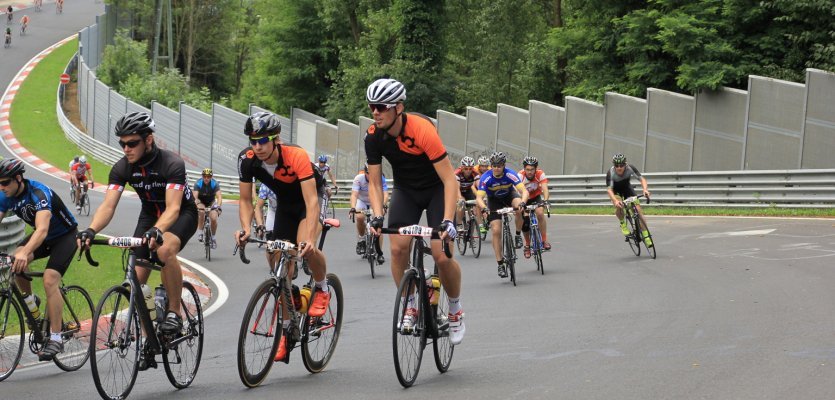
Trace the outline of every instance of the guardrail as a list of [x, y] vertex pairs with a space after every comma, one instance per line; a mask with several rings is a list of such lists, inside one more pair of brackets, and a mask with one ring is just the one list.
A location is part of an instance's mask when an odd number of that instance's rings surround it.
[[[782, 207], [798, 207], [825, 208], [835, 206], [835, 169], [808, 169], [804, 170], [766, 170], [645, 173], [653, 199], [652, 204], [663, 206]], [[565, 175], [549, 176], [550, 201], [557, 206], [596, 205], [609, 205], [605, 182], [605, 174]], [[64, 113], [60, 103], [60, 87], [56, 99], [56, 109], [59, 122], [67, 138], [78, 145], [83, 151], [104, 162], [111, 165], [124, 156], [122, 152], [88, 136], [71, 123]], [[237, 195], [239, 178], [235, 176], [215, 175], [223, 193]], [[350, 198], [351, 180], [336, 180], [341, 189], [332, 199], [337, 203], [347, 203]], [[190, 183], [200, 179], [201, 171], [187, 171]], [[73, 65], [71, 60], [66, 69], [68, 73]], [[394, 182], [388, 181], [391, 188]]]

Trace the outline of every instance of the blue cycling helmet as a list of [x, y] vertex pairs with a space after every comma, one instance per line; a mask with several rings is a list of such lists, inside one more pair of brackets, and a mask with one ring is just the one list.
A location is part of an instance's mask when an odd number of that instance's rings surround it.
[[329, 158], [325, 155], [323, 154], [318, 157], [318, 162], [323, 163], [327, 163], [328, 159]]

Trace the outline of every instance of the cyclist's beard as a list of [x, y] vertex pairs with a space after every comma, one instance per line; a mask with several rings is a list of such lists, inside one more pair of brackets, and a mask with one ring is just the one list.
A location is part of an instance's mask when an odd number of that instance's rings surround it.
[[154, 161], [160, 150], [155, 143], [151, 143], [151, 150], [145, 152], [143, 155], [135, 164], [141, 167], [144, 167]]
[[381, 134], [385, 134], [387, 136], [382, 136], [384, 137], [388, 136], [389, 132], [389, 131], [399, 118], [401, 118], [402, 114], [403, 113], [397, 113], [395, 117], [389, 125], [387, 126], [376, 125], [376, 130], [380, 132]]

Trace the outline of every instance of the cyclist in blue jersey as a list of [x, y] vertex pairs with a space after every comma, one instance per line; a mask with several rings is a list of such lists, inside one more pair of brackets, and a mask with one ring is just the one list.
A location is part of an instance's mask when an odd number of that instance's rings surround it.
[[[24, 272], [34, 259], [49, 257], [44, 271], [43, 280], [44, 289], [47, 299], [47, 315], [50, 322], [50, 340], [38, 356], [41, 361], [52, 360], [56, 354], [63, 352], [63, 342], [61, 338], [63, 301], [59, 288], [62, 277], [66, 272], [76, 249], [77, 222], [56, 193], [42, 183], [24, 178], [25, 167], [21, 160], [15, 159], [7, 159], [0, 162], [0, 222], [8, 212], [12, 212], [27, 224], [34, 227], [34, 231], [21, 242], [14, 252], [15, 259], [12, 268], [14, 272]], [[18, 286], [23, 293], [27, 305], [40, 303], [32, 294], [31, 282], [18, 276], [16, 280]]]
[[330, 187], [326, 187], [325, 187], [327, 195], [329, 197], [338, 190], [338, 187], [331, 167], [328, 163], [328, 156], [323, 154], [318, 156], [318, 164], [315, 165], [319, 172], [325, 185], [326, 186], [326, 178], [330, 179], [332, 184], [333, 192], [332, 192]]
[[[503, 278], [507, 277], [506, 267], [502, 260], [501, 243], [501, 216], [494, 211], [507, 207], [514, 207], [516, 211], [516, 218], [521, 220], [523, 205], [528, 201], [528, 193], [522, 181], [514, 170], [506, 167], [506, 155], [501, 152], [494, 152], [490, 158], [491, 169], [482, 175], [478, 185], [478, 190], [476, 199], [479, 206], [490, 211], [488, 218], [492, 233], [492, 244], [498, 265], [498, 275]], [[522, 247], [521, 231], [516, 231], [515, 245], [518, 249]]]
[[[254, 210], [256, 223], [256, 230], [264, 231], [267, 240], [274, 240], [273, 233], [273, 229], [278, 201], [274, 192], [266, 185], [261, 183], [256, 196], [253, 197], [257, 198]], [[263, 210], [265, 204], [266, 206], [266, 214], [265, 216]]]
[[[210, 219], [212, 237], [210, 238], [211, 248], [214, 249], [217, 247], [215, 234], [217, 230], [217, 220], [222, 212], [221, 206], [222, 204], [222, 195], [219, 184], [213, 177], [213, 172], [211, 168], [205, 168], [202, 172], [202, 179], [198, 180], [193, 187], [193, 191], [195, 195], [195, 203], [198, 209], [198, 218], [197, 229], [199, 233], [198, 238], [199, 243], [204, 241], [202, 229], [207, 211]], [[209, 241], [209, 238], [204, 239]]]

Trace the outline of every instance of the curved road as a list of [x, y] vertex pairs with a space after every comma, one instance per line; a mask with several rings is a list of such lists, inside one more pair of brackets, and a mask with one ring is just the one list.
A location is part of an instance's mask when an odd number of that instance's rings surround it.
[[[613, 217], [559, 216], [549, 219], [554, 249], [548, 256], [544, 277], [535, 271], [531, 260], [520, 261], [517, 288], [498, 278], [488, 242], [480, 259], [459, 257], [464, 273], [463, 303], [467, 312], [467, 337], [456, 350], [450, 372], [438, 375], [428, 348], [416, 386], [404, 391], [397, 382], [392, 365], [390, 323], [394, 290], [387, 264], [378, 269], [377, 279], [371, 280], [367, 265], [354, 255], [355, 235], [351, 225], [333, 231], [326, 246], [330, 270], [340, 275], [345, 291], [345, 321], [337, 352], [327, 369], [319, 375], [308, 375], [295, 351], [290, 365], [277, 364], [260, 388], [247, 390], [238, 382], [235, 353], [240, 316], [252, 290], [266, 275], [266, 268], [256, 261], [247, 266], [231, 255], [231, 235], [237, 224], [237, 208], [228, 204], [221, 219], [219, 248], [206, 266], [223, 279], [230, 290], [229, 301], [206, 320], [207, 334], [202, 364], [192, 387], [176, 392], [159, 369], [141, 373], [131, 399], [181, 398], [228, 399], [300, 398], [304, 397], [354, 399], [428, 398], [625, 399], [678, 398], [741, 399], [830, 398], [835, 389], [832, 364], [835, 353], [833, 326], [835, 234], [832, 220], [814, 220], [650, 217], [659, 252], [658, 260], [634, 257], [620, 237]], [[22, 369], [0, 385], [4, 399], [96, 398], [89, 367], [67, 374], [48, 364]], [[74, 2], [63, 16], [35, 15], [39, 29], [26, 38], [26, 48], [13, 48], [0, 59], [0, 82], [6, 82], [35, 53], [93, 21], [94, 11], [102, 7], [89, 0]], [[106, 230], [112, 235], [131, 234], [138, 209], [138, 200], [123, 197], [116, 220]], [[194, 241], [184, 250], [184, 257], [200, 262], [203, 250]], [[67, 184], [37, 172], [28, 175], [63, 191]], [[101, 200], [101, 194], [91, 192], [95, 207]], [[259, 260], [256, 249], [250, 249], [252, 260]], [[90, 217], [80, 217], [82, 227]]]

